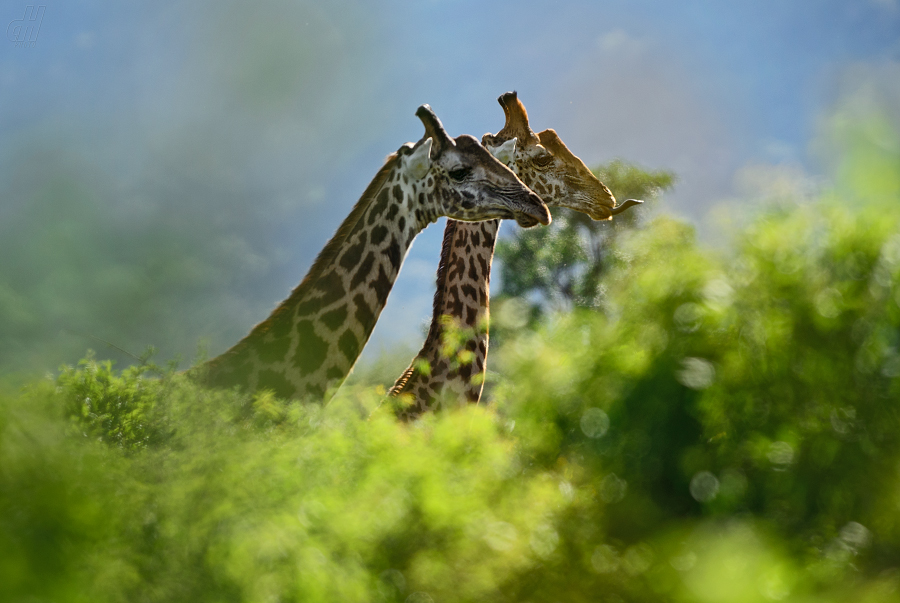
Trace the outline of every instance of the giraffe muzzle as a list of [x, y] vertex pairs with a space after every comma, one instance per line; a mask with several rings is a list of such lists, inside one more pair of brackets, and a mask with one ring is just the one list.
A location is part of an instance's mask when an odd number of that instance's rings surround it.
[[515, 219], [519, 225], [526, 228], [535, 226], [538, 224], [549, 225], [552, 219], [548, 208], [541, 198], [537, 195], [529, 191], [523, 200], [515, 210]]
[[539, 224], [544, 225], [549, 225], [552, 219], [548, 209], [543, 206], [543, 211], [527, 209], [516, 213], [515, 221], [523, 228], [529, 228]]

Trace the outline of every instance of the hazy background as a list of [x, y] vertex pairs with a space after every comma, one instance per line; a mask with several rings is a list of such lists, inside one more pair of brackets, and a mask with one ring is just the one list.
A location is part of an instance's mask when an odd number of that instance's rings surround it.
[[[202, 343], [213, 356], [240, 338], [294, 287], [390, 152], [423, 134], [414, 112], [419, 103], [431, 103], [451, 134], [495, 132], [504, 124], [496, 96], [516, 88], [536, 129], [551, 127], [590, 165], [620, 157], [649, 168], [673, 169], [681, 180], [660, 208], [695, 222], [709, 241], [716, 241], [718, 217], [739, 213], [768, 187], [814, 187], [830, 158], [823, 123], [839, 123], [841, 113], [900, 96], [900, 2], [896, 0], [699, 1], [519, 2], [267, 2], [228, 2], [48, 2], [37, 41], [28, 49], [0, 39], [0, 373], [52, 370], [94, 348], [100, 356], [129, 360], [88, 337], [103, 338], [137, 354], [151, 344], [160, 350], [159, 360], [180, 356], [185, 367]], [[400, 345], [416, 348], [429, 312], [442, 229], [439, 222], [417, 239], [363, 359]], [[0, 7], [0, 26], [22, 18], [27, 3], [7, 0]]]

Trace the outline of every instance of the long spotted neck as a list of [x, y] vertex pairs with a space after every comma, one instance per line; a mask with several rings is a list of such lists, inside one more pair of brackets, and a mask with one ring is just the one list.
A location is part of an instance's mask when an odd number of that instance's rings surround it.
[[397, 416], [408, 421], [427, 411], [439, 409], [443, 403], [478, 402], [483, 388], [488, 346], [489, 290], [490, 271], [500, 220], [494, 220], [477, 223], [467, 223], [448, 220], [445, 230], [430, 329], [420, 352], [390, 390], [389, 397], [398, 398]]
[[399, 167], [401, 161], [395, 157], [384, 166], [337, 232], [318, 256], [308, 274], [292, 294], [235, 346], [192, 371], [200, 380], [211, 385], [227, 387], [235, 386], [252, 391], [266, 389], [283, 398], [313, 397], [320, 401], [345, 380], [370, 336], [415, 236], [440, 214], [441, 201], [428, 198], [432, 177], [412, 182]]

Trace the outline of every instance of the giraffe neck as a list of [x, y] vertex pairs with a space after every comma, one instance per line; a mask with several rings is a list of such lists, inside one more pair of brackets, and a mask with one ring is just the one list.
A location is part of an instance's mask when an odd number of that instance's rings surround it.
[[410, 181], [398, 168], [399, 162], [395, 157], [385, 165], [333, 237], [318, 256], [308, 274], [287, 299], [235, 346], [200, 367], [195, 374], [206, 383], [218, 386], [235, 386], [252, 391], [267, 389], [284, 398], [314, 397], [319, 400], [342, 383], [351, 370], [369, 337], [383, 308], [413, 239], [426, 226], [437, 219], [437, 202], [432, 203], [424, 184]]
[[398, 410], [400, 418], [410, 420], [425, 412], [438, 409], [444, 401], [465, 401], [478, 403], [482, 392], [488, 347], [489, 283], [492, 259], [500, 221], [494, 220], [477, 223], [465, 223], [448, 219], [445, 230], [430, 329], [422, 348], [410, 366], [396, 382], [388, 394], [393, 397], [410, 396], [415, 402]]

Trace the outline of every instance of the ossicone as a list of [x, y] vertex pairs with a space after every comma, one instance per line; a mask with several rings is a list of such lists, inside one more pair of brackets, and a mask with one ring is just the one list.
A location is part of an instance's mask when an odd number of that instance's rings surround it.
[[521, 141], [535, 143], [537, 142], [537, 137], [531, 129], [529, 125], [529, 121], [527, 112], [522, 102], [518, 99], [516, 90], [505, 93], [498, 97], [498, 101], [504, 111], [505, 117], [505, 124], [502, 130], [496, 135], [505, 139], [516, 137]]
[[432, 151], [432, 158], [435, 159], [439, 157], [446, 147], [453, 145], [453, 141], [449, 136], [437, 116], [428, 104], [423, 104], [416, 110], [416, 115], [422, 122], [425, 128], [425, 138], [430, 138], [433, 140]]

